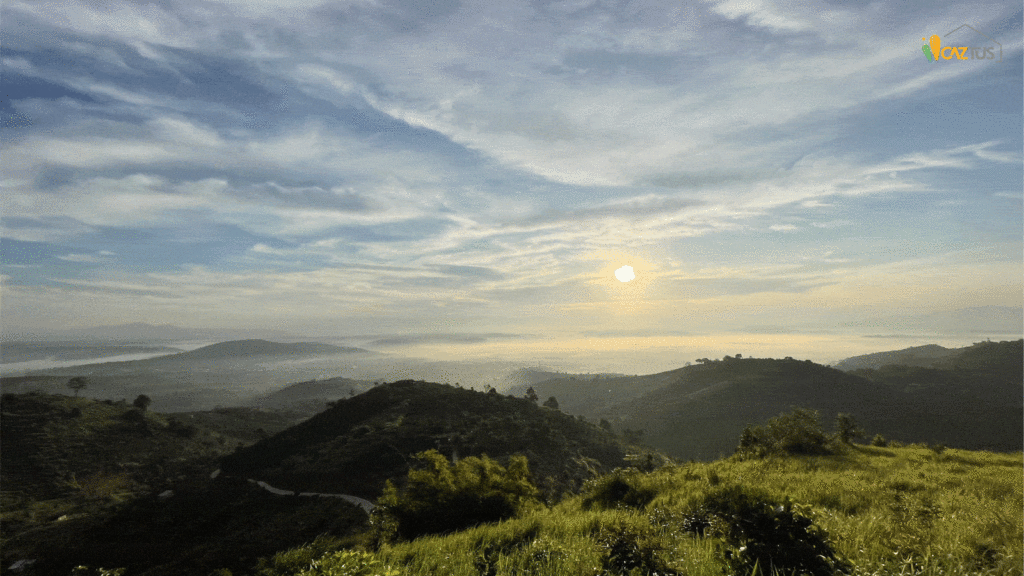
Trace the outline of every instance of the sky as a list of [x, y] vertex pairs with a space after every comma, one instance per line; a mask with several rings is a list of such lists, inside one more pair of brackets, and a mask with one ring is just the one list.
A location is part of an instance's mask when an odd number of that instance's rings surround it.
[[[553, 357], [584, 351], [604, 360], [624, 351], [727, 350], [814, 357], [925, 344], [1019, 338], [1024, 330], [1022, 11], [1018, 2], [713, 0], [700, 2], [287, 0], [5, 1], [0, 9], [0, 139], [0, 325], [7, 336], [42, 336], [63, 330], [134, 323], [289, 333], [320, 338], [389, 337], [424, 346], [421, 353]], [[922, 48], [933, 34], [949, 49], [931, 61]], [[628, 264], [636, 278], [621, 283], [614, 271]]]

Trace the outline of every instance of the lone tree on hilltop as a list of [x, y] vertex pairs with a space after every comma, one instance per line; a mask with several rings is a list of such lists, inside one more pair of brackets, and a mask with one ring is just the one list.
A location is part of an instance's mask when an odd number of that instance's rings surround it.
[[560, 408], [557, 399], [553, 396], [552, 396], [542, 404], [544, 406], [556, 410]]
[[81, 376], [72, 377], [68, 382], [66, 386], [75, 392], [75, 396], [78, 397], [80, 391], [88, 387], [88, 378]]
[[525, 396], [525, 398], [535, 403], [540, 399], [533, 387], [529, 387]]
[[146, 411], [152, 402], [151, 398], [144, 394], [140, 394], [133, 402], [133, 406], [143, 411]]

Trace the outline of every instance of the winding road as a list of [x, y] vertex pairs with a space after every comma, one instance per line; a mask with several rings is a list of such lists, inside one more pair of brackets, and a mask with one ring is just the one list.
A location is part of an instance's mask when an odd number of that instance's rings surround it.
[[[373, 503], [368, 500], [353, 495], [325, 493], [305, 492], [297, 493], [294, 491], [285, 490], [274, 487], [265, 482], [252, 479], [247, 479], [248, 482], [255, 484], [261, 488], [273, 494], [283, 496], [317, 497], [328, 498], [339, 498], [349, 502], [361, 508], [369, 515], [375, 507]], [[210, 474], [211, 479], [217, 478], [222, 471], [219, 469]]]

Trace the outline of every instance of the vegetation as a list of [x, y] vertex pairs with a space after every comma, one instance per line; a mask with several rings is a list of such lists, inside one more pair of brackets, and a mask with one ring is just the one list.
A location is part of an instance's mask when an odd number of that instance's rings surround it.
[[76, 397], [79, 395], [80, 391], [86, 389], [88, 386], [88, 378], [80, 376], [77, 376], [70, 379], [67, 383], [68, 388], [74, 391]]
[[950, 575], [1019, 575], [1024, 558], [1022, 520], [1022, 456], [948, 449], [939, 453], [921, 445], [886, 449], [855, 445], [840, 455], [772, 456], [761, 459], [731, 458], [714, 462], [670, 465], [649, 473], [616, 473], [631, 489], [614, 489], [614, 482], [602, 479], [590, 484], [585, 492], [549, 508], [534, 509], [497, 524], [481, 525], [458, 532], [381, 545], [378, 550], [322, 556], [315, 574], [400, 574], [404, 576], [443, 574], [462, 576], [529, 574], [537, 576], [645, 574], [683, 574], [692, 575], [751, 574]]
[[831, 444], [844, 438], [849, 439], [856, 427], [851, 417], [844, 414], [836, 421], [840, 427], [833, 437], [828, 436], [822, 427], [817, 411], [804, 408], [798, 408], [790, 412], [770, 419], [765, 426], [747, 427], [742, 432], [737, 452], [743, 455], [761, 457], [771, 454], [807, 455], [835, 453], [835, 448]]
[[[539, 382], [519, 398], [412, 380], [385, 384], [337, 402], [307, 421], [294, 414], [228, 407], [201, 413], [160, 414], [138, 397], [134, 403], [34, 394], [2, 395], [2, 565], [35, 558], [31, 574], [303, 576], [696, 575], [1021, 575], [1024, 561], [1024, 455], [962, 450], [949, 431], [959, 426], [993, 442], [1020, 402], [1019, 343], [983, 343], [926, 367], [887, 367], [851, 375], [808, 362], [733, 357], [703, 361], [675, 373], [677, 380], [604, 417], [599, 426], [536, 403], [550, 392]], [[659, 444], [674, 433], [677, 447], [693, 441], [688, 429], [701, 429], [702, 450], [722, 444], [735, 454], [709, 462], [678, 463], [653, 450], [626, 444]], [[356, 494], [378, 500], [372, 518], [343, 499], [273, 495], [245, 479], [256, 478], [290, 490]], [[864, 407], [886, 402], [908, 423], [903, 429]], [[315, 381], [292, 391], [312, 401], [321, 391]], [[870, 445], [857, 444], [866, 427], [874, 436]], [[886, 439], [891, 437], [929, 442], [911, 445]], [[836, 424], [830, 433], [821, 426], [823, 416]]]
[[354, 397], [340, 400], [323, 412], [275, 436], [267, 438], [222, 460], [225, 471], [244, 477], [259, 478], [279, 487], [293, 490], [352, 494], [374, 500], [381, 494], [388, 479], [401, 485], [414, 455], [433, 449], [453, 460], [486, 454], [503, 466], [510, 466], [512, 456], [522, 455], [529, 459], [532, 478], [546, 500], [556, 500], [559, 494], [573, 491], [594, 475], [623, 465], [626, 449], [622, 442], [598, 426], [555, 410], [539, 407], [527, 399], [473, 391], [453, 386], [409, 380], [380, 385]]
[[452, 464], [437, 451], [431, 450], [415, 455], [424, 467], [410, 470], [404, 489], [398, 490], [389, 480], [373, 514], [381, 538], [411, 540], [424, 535], [450, 532], [489, 522], [495, 522], [513, 517], [528, 507], [538, 504], [538, 490], [530, 481], [527, 459], [522, 456], [512, 456], [507, 469], [487, 457], [469, 457]]
[[[644, 443], [677, 459], [711, 459], [732, 453], [735, 439], [749, 423], [763, 421], [796, 405], [815, 410], [828, 422], [844, 413], [857, 415], [855, 426], [847, 431], [852, 441], [862, 429], [904, 442], [935, 442], [961, 448], [1015, 452], [1024, 448], [1024, 404], [1019, 393], [1024, 384], [1022, 341], [979, 344], [943, 361], [942, 366], [930, 368], [897, 366], [846, 373], [807, 361], [732, 357], [719, 361], [708, 361], [681, 369], [672, 383], [588, 417], [608, 419], [617, 430], [645, 430]], [[537, 384], [534, 388], [543, 395], [544, 384]]]

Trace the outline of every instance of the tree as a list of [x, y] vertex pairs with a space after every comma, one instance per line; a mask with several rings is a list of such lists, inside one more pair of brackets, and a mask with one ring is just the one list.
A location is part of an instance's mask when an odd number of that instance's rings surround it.
[[535, 403], [540, 399], [533, 387], [529, 387], [525, 396], [525, 398]]
[[613, 433], [613, 426], [609, 421], [605, 419], [601, 419], [599, 423], [599, 427], [608, 432]]
[[70, 379], [67, 384], [67, 387], [74, 391], [76, 397], [78, 396], [80, 391], [88, 387], [88, 378], [81, 376], [77, 376]]
[[151, 398], [144, 394], [140, 394], [133, 402], [133, 406], [143, 411], [146, 411], [152, 402]]
[[763, 456], [769, 454], [828, 454], [833, 452], [829, 446], [829, 439], [820, 423], [818, 411], [804, 408], [796, 408], [791, 412], [782, 414], [769, 420], [765, 426], [746, 427], [741, 435], [737, 452], [750, 456]]
[[557, 399], [553, 396], [552, 396], [542, 404], [544, 406], [555, 410], [559, 410], [559, 405]]
[[464, 458], [453, 464], [434, 449], [415, 455], [421, 466], [409, 471], [405, 487], [399, 491], [389, 479], [374, 511], [373, 521], [384, 532], [383, 537], [394, 535], [401, 539], [411, 540], [425, 534], [435, 534], [459, 530], [485, 522], [495, 522], [516, 516], [522, 510], [537, 503], [537, 490], [531, 481], [526, 456], [511, 456], [507, 469], [486, 456]]
[[837, 417], [835, 425], [836, 431], [836, 438], [844, 444], [850, 444], [854, 438], [864, 438], [865, 432], [857, 423], [851, 415], [844, 413], [840, 413]]

